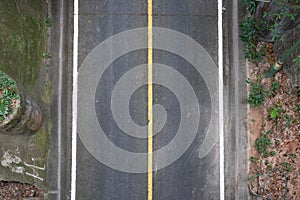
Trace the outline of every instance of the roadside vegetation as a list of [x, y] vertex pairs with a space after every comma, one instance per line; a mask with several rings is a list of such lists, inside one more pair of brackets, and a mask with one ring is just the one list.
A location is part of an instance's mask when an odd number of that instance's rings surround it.
[[[263, 14], [263, 19], [270, 19], [257, 21], [255, 17], [257, 7], [261, 1], [251, 0], [242, 0], [248, 14], [243, 21], [240, 22], [240, 29], [241, 33], [240, 38], [244, 43], [244, 53], [245, 57], [249, 62], [249, 78], [246, 80], [249, 90], [247, 101], [249, 105], [249, 127], [250, 131], [249, 180], [249, 191], [252, 196], [258, 199], [300, 199], [300, 98], [300, 92], [296, 88], [292, 88], [289, 77], [281, 70], [273, 78], [265, 78], [265, 74], [276, 61], [274, 53], [274, 42], [279, 41], [284, 42], [285, 38], [281, 28], [285, 25], [281, 22], [283, 18], [288, 19], [289, 22], [294, 22], [299, 14], [300, 0], [285, 0], [277, 1], [279, 9], [276, 13], [269, 13], [266, 8]], [[293, 62], [298, 63], [300, 68], [300, 55], [293, 58]], [[262, 39], [267, 32], [270, 35], [269, 40]], [[264, 2], [265, 7], [268, 8], [269, 3]]]
[[[20, 106], [20, 102], [21, 98], [19, 92], [20, 90], [38, 103], [43, 103], [46, 105], [43, 109], [45, 115], [48, 113], [50, 101], [44, 101], [44, 99], [49, 99], [50, 89], [44, 90], [45, 84], [50, 88], [48, 71], [47, 67], [46, 60], [51, 57], [47, 50], [47, 30], [52, 24], [52, 20], [47, 15], [47, 1], [25, 0], [1, 0], [0, 3], [0, 100], [0, 124], [6, 123], [4, 122], [10, 119]], [[31, 177], [26, 179], [26, 176], [12, 173], [7, 169], [2, 166], [0, 174], [4, 180], [0, 180], [0, 199], [44, 199], [46, 191], [37, 188], [32, 184], [36, 184]], [[27, 160], [31, 161], [32, 156], [40, 157], [46, 159], [39, 161], [41, 166], [46, 164], [49, 151], [48, 145], [48, 135], [51, 129], [49, 124], [46, 120], [43, 127], [29, 140], [25, 138], [19, 141], [17, 140], [7, 144], [11, 148], [17, 147], [20, 154]], [[29, 182], [30, 184], [6, 181], [8, 180], [17, 180], [23, 182]], [[39, 175], [46, 179], [46, 171]], [[3, 138], [10, 137], [5, 135]], [[13, 139], [18, 136], [12, 136]]]
[[16, 82], [13, 80], [0, 70], [0, 125], [11, 113], [12, 115], [13, 111], [17, 110], [20, 105], [20, 97], [18, 93]]

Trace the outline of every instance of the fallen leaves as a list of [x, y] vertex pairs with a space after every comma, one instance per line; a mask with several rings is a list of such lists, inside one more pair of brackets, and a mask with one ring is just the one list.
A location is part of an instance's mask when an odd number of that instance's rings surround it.
[[26, 199], [37, 200], [41, 200], [46, 199], [45, 196], [45, 191], [43, 190], [41, 190], [30, 184], [26, 184], [14, 182], [10, 182], [0, 181], [0, 200], [21, 200]]
[[[273, 55], [267, 55], [267, 62], [262, 62], [255, 65], [250, 63], [249, 67], [250, 79], [253, 80], [261, 79], [260, 84], [267, 88], [270, 88], [273, 82], [278, 81], [279, 85], [278, 89], [266, 97], [263, 106], [258, 108], [263, 114], [262, 119], [251, 120], [257, 111], [250, 109], [249, 122], [250, 134], [255, 133], [255, 137], [261, 137], [269, 131], [272, 131], [266, 136], [270, 138], [271, 144], [267, 149], [268, 152], [276, 152], [274, 155], [266, 156], [264, 154], [257, 152], [253, 144], [254, 138], [250, 136], [251, 140], [252, 140], [250, 149], [251, 155], [255, 157], [255, 162], [249, 162], [250, 167], [249, 174], [252, 181], [251, 189], [253, 193], [266, 199], [270, 198], [275, 199], [284, 199], [284, 195], [288, 199], [300, 199], [300, 125], [300, 113], [299, 109], [300, 102], [299, 97], [296, 92], [293, 92], [288, 76], [281, 70], [274, 78], [268, 79], [263, 78], [264, 76], [264, 72], [268, 70], [273, 61]], [[278, 110], [276, 117], [272, 118], [270, 116], [270, 110]], [[286, 182], [288, 183], [286, 188]]]

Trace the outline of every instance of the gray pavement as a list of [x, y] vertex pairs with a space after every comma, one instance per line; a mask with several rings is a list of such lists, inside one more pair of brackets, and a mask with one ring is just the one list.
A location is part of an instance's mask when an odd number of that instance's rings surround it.
[[248, 121], [247, 112], [247, 88], [245, 81], [247, 77], [246, 66], [242, 49], [243, 49], [242, 43], [239, 39], [239, 21], [246, 17], [246, 14], [239, 0], [235, 0], [225, 3], [226, 11], [224, 14], [224, 75], [224, 113], [225, 155], [225, 199], [250, 199], [248, 191], [248, 147], [249, 149], [248, 138], [249, 134], [247, 128]]
[[[118, 199], [147, 199], [148, 181], [147, 160], [148, 156], [147, 121], [148, 96], [147, 91], [147, 61], [148, 57], [147, 44], [147, 29], [136, 29], [147, 27], [147, 1], [133, 0], [108, 1], [104, 0], [95, 0], [91, 1], [80, 1], [79, 30], [79, 78], [78, 123], [77, 183], [76, 194], [76, 199]], [[218, 39], [217, 34], [217, 1], [205, 0], [179, 0], [173, 1], [161, 0], [153, 2], [153, 63], [153, 115], [154, 119], [153, 154], [153, 199], [168, 199], [172, 200], [193, 199], [219, 199], [219, 158], [217, 106], [217, 60]]]

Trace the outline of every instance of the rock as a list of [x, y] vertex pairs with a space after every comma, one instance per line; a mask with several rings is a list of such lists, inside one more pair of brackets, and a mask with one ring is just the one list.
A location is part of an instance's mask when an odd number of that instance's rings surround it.
[[[271, 41], [274, 36], [274, 32], [276, 32], [277, 36], [280, 37], [286, 33], [288, 31], [294, 28], [299, 24], [300, 24], [300, 4], [298, 3], [286, 3], [289, 1], [285, 0], [271, 0], [271, 2], [270, 3], [266, 2], [260, 2], [256, 10], [255, 16], [255, 20], [259, 23], [263, 22], [264, 24], [262, 29], [260, 32], [260, 39], [264, 41]], [[277, 26], [276, 27], [277, 31], [271, 31], [272, 26], [276, 21]], [[295, 14], [295, 18], [293, 19], [288, 15], [284, 13], [286, 13]], [[264, 18], [265, 13], [269, 13], [267, 14]], [[279, 17], [280, 19], [276, 19], [276, 17]]]
[[[278, 38], [274, 43], [274, 51], [276, 60], [278, 60], [300, 39], [300, 25], [299, 23], [296, 27], [288, 31], [284, 34], [284, 40], [282, 41], [281, 42]], [[300, 65], [294, 62], [293, 59], [299, 55], [300, 55], [300, 47], [298, 47], [287, 59], [284, 63], [282, 67], [283, 67], [283, 69], [290, 79], [293, 87], [300, 86]]]

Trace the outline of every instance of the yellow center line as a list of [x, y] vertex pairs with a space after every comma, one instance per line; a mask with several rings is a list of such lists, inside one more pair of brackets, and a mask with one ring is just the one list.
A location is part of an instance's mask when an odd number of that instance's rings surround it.
[[152, 26], [152, 0], [148, 0], [148, 200], [152, 200], [153, 198], [153, 173], [152, 175], [153, 157], [152, 153], [153, 151], [153, 117], [152, 108], [153, 94], [152, 75], [153, 54], [152, 47], [153, 49]]

